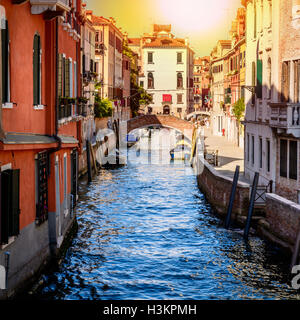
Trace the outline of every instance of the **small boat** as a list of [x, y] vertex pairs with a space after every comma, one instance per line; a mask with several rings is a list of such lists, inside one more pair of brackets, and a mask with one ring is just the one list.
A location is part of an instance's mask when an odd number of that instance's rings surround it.
[[181, 145], [175, 145], [177, 146], [170, 151], [171, 160], [188, 160], [190, 157], [191, 153], [191, 149], [188, 145], [184, 144], [179, 144]]
[[135, 134], [128, 134], [126, 138], [128, 147], [130, 148], [131, 147], [139, 141], [139, 137], [134, 135]]
[[127, 160], [126, 156], [121, 153], [118, 149], [113, 149], [106, 157], [106, 158], [101, 165], [105, 168], [114, 168], [127, 165], [126, 164]]

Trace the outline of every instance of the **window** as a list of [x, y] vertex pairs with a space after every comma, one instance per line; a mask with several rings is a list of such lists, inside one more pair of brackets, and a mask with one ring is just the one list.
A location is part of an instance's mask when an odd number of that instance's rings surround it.
[[153, 62], [153, 52], [148, 52], [148, 64], [152, 64]]
[[69, 59], [64, 58], [64, 84], [63, 82], [64, 90], [64, 96], [66, 97], [70, 97], [70, 68]]
[[297, 173], [298, 153], [298, 145], [297, 141], [291, 140], [289, 142], [289, 178], [295, 180], [297, 180]]
[[73, 64], [71, 59], [67, 60], [69, 61], [69, 71], [70, 87], [70, 97], [74, 97], [73, 84]]
[[262, 137], [259, 137], [259, 157], [260, 169], [262, 169], [263, 165], [263, 160], [262, 151], [263, 153], [262, 147], [263, 143], [262, 145]]
[[20, 212], [19, 199], [20, 187], [19, 189], [20, 173], [20, 169], [10, 169], [4, 171], [0, 173], [1, 188], [1, 204], [0, 227], [0, 244], [7, 244], [9, 240], [9, 237], [16, 236], [19, 234], [19, 218]]
[[255, 138], [252, 134], [252, 165], [256, 164], [255, 163]]
[[299, 103], [300, 101], [300, 60], [298, 60], [294, 62], [294, 101], [295, 103]]
[[78, 153], [77, 149], [74, 149], [71, 153], [71, 185], [72, 203], [72, 208], [74, 208], [76, 206], [78, 190]]
[[262, 99], [262, 86], [263, 68], [263, 64], [262, 60], [257, 59], [257, 77], [256, 92], [257, 98]]
[[49, 158], [47, 152], [40, 152], [37, 156], [35, 163], [36, 167], [36, 223], [40, 225], [42, 223], [48, 219], [48, 186], [49, 164]]
[[5, 14], [1, 19], [0, 24], [1, 22], [0, 28], [1, 26], [1, 39], [2, 67], [2, 103], [4, 104], [10, 102], [10, 60], [9, 55], [10, 57], [9, 48], [9, 35], [8, 22], [5, 17]]
[[177, 94], [177, 104], [179, 104], [183, 103], [183, 95], [181, 94]]
[[143, 87], [144, 87], [144, 81], [140, 81], [140, 86]]
[[249, 163], [250, 159], [250, 137], [248, 133], [247, 135], [247, 160]]
[[[252, 62], [252, 87], [255, 88], [256, 84], [256, 66], [255, 62]], [[252, 93], [252, 105], [256, 104], [255, 103], [255, 93]]]
[[96, 31], [95, 37], [95, 41], [97, 44], [100, 40], [99, 39], [99, 31]]
[[153, 89], [154, 87], [154, 78], [152, 73], [150, 71], [148, 74], [148, 89]]
[[266, 140], [266, 160], [267, 168], [267, 172], [270, 172], [270, 155], [271, 157], [270, 150], [271, 152], [270, 147], [270, 140]]
[[287, 140], [281, 139], [280, 140], [280, 176], [283, 177], [287, 177]]
[[182, 113], [182, 108], [177, 108], [177, 112], [179, 113]]
[[182, 53], [181, 52], [177, 52], [177, 63], [179, 64], [183, 62], [182, 59]]
[[182, 73], [177, 73], [177, 88], [183, 88], [183, 80]]
[[152, 107], [148, 107], [148, 114], [152, 114], [153, 110]]
[[78, 63], [74, 62], [74, 97], [77, 97], [77, 64]]
[[113, 32], [109, 31], [109, 43], [113, 48], [115, 45], [115, 38]]
[[272, 67], [271, 63], [271, 59], [269, 57], [268, 61], [268, 65], [267, 72], [268, 79], [267, 94], [267, 99], [271, 99], [272, 95], [272, 72], [271, 67]]
[[280, 139], [280, 176], [283, 177], [295, 180], [297, 180], [298, 172], [297, 166], [298, 160], [298, 142], [294, 140], [292, 140]]
[[288, 102], [289, 100], [289, 90], [290, 82], [290, 62], [283, 62], [282, 65], [282, 69], [281, 88], [281, 102]]

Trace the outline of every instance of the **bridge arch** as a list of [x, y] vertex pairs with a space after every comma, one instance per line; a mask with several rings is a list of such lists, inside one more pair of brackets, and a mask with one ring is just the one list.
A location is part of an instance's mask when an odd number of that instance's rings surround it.
[[194, 125], [190, 122], [176, 117], [171, 115], [143, 115], [131, 119], [127, 121], [127, 133], [128, 133], [136, 129], [148, 127], [153, 126], [159, 126], [174, 129], [179, 131], [191, 141], [192, 141], [192, 137], [194, 128]]

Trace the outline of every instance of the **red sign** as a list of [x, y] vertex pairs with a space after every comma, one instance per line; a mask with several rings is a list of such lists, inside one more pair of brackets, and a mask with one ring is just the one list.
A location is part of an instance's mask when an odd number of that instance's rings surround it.
[[172, 102], [172, 95], [164, 94], [163, 97], [163, 102]]

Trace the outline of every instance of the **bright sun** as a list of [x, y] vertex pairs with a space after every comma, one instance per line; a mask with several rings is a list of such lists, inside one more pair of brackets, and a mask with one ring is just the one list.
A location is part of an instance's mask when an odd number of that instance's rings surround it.
[[230, 0], [159, 0], [159, 6], [162, 13], [165, 19], [175, 26], [183, 31], [192, 31], [196, 32], [209, 30], [219, 26], [221, 22], [223, 23], [227, 13], [225, 9], [228, 9], [230, 4]]

